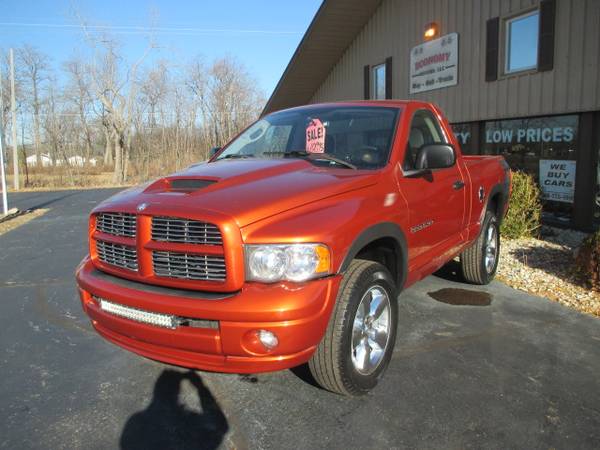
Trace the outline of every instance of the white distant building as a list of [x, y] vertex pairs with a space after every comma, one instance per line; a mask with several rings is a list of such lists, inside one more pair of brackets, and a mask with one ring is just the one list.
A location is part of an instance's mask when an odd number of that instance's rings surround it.
[[[82, 167], [86, 164], [86, 159], [82, 156], [78, 155], [75, 155], [67, 158], [68, 166], [75, 166]], [[42, 166], [47, 167], [52, 166], [52, 160], [48, 154], [42, 154], [40, 157]], [[27, 166], [34, 167], [38, 165], [37, 156], [35, 155], [31, 155], [26, 158]], [[88, 162], [90, 166], [96, 166], [98, 162], [97, 158], [90, 158]], [[64, 160], [58, 157], [54, 165], [57, 166], [61, 166], [64, 164]]]
[[[52, 165], [52, 161], [48, 154], [42, 154], [40, 155], [41, 163], [42, 167], [47, 167]], [[37, 155], [31, 155], [26, 158], [26, 162], [28, 166], [37, 166], [38, 164]]]
[[81, 167], [84, 166], [85, 162], [85, 158], [79, 155], [74, 155], [76, 156], [72, 156], [67, 159], [69, 165], [72, 166], [77, 166]]

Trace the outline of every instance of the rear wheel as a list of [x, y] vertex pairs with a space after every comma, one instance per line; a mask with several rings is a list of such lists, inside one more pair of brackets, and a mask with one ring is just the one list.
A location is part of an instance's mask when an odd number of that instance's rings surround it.
[[464, 278], [469, 282], [475, 284], [484, 285], [490, 283], [493, 279], [496, 273], [498, 265], [500, 252], [500, 239], [498, 219], [491, 211], [486, 211], [486, 213], [479, 236], [472, 246], [465, 250], [460, 256], [461, 266]]
[[374, 388], [385, 370], [391, 358], [395, 342], [397, 319], [397, 291], [389, 271], [379, 263], [363, 260], [355, 260], [351, 264], [343, 279], [332, 315], [325, 335], [309, 363], [310, 371], [317, 382], [325, 389], [344, 395], [361, 395]]

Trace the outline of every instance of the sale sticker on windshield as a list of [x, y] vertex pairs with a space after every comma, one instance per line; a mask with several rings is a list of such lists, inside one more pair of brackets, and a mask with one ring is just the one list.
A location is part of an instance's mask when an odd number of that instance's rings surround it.
[[306, 151], [310, 153], [325, 153], [325, 140], [326, 130], [324, 125], [320, 120], [315, 118], [316, 119], [312, 119], [310, 123], [306, 129]]

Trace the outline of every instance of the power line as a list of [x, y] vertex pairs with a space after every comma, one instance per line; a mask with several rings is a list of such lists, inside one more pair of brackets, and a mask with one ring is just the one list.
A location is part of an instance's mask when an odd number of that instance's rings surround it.
[[303, 33], [299, 31], [256, 29], [229, 29], [207, 28], [183, 27], [161, 27], [139, 26], [133, 26], [87, 25], [64, 24], [50, 23], [10, 22], [0, 22], [0, 26], [13, 27], [47, 28], [60, 29], [80, 29], [85, 28], [92, 31], [97, 32], [109, 31], [118, 34], [144, 34], [153, 32], [167, 34], [195, 35], [200, 34], [239, 34], [272, 35], [298, 35]]

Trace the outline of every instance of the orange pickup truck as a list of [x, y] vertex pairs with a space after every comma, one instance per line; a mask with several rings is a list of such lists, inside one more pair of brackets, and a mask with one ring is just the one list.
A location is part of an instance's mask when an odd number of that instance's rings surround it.
[[369, 101], [312, 105], [280, 111], [261, 118], [223, 148], [216, 149], [209, 161], [147, 184], [123, 191], [103, 202], [91, 212], [89, 227], [89, 252], [75, 272], [82, 304], [99, 334], [119, 346], [149, 358], [172, 364], [209, 371], [247, 373], [281, 370], [307, 363], [316, 381], [330, 391], [348, 395], [364, 394], [375, 386], [388, 365], [394, 348], [398, 317], [397, 300], [401, 291], [459, 255], [465, 280], [486, 285], [495, 275], [499, 254], [499, 225], [507, 210], [510, 191], [510, 171], [501, 156], [463, 156], [448, 123], [436, 105], [414, 101]]

